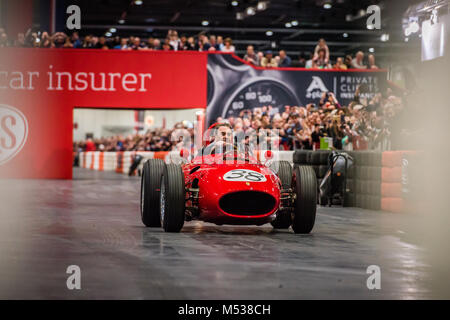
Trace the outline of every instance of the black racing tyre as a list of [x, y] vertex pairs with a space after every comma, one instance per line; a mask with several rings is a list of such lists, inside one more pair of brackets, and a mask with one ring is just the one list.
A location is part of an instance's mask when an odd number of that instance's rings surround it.
[[180, 232], [184, 224], [185, 218], [185, 186], [184, 175], [181, 166], [176, 164], [168, 164], [165, 168], [161, 181], [160, 209], [161, 211], [161, 224], [165, 232]]
[[[292, 179], [292, 167], [288, 161], [278, 161], [271, 164], [271, 169], [276, 172], [281, 182], [282, 189], [287, 189], [291, 187]], [[272, 226], [277, 229], [288, 229], [292, 222], [291, 213], [287, 209], [282, 211], [278, 212], [277, 216], [275, 220], [271, 222]]]
[[160, 220], [160, 184], [165, 165], [164, 161], [159, 159], [150, 159], [144, 163], [141, 181], [141, 193], [140, 204], [141, 218], [144, 225], [148, 227], [161, 227]]
[[312, 151], [304, 150], [295, 150], [293, 156], [293, 160], [294, 164], [307, 164], [308, 156], [308, 154]]
[[294, 209], [294, 216], [292, 226], [295, 233], [305, 234], [310, 233], [313, 228], [315, 221], [317, 205], [317, 180], [313, 169], [309, 166], [300, 166], [294, 171], [293, 188], [296, 194], [296, 197]]
[[277, 215], [276, 219], [271, 222], [271, 225], [276, 229], [287, 229], [291, 226], [292, 222], [292, 218], [291, 213], [289, 210], [282, 210], [278, 212]]
[[320, 156], [320, 165], [322, 166], [326, 166], [328, 169], [329, 163], [329, 159], [331, 152], [330, 150], [320, 150], [315, 152], [319, 152]]
[[292, 167], [288, 161], [276, 161], [271, 164], [270, 168], [276, 173], [279, 178], [281, 182], [282, 186], [283, 189], [287, 189], [290, 188], [292, 179]]

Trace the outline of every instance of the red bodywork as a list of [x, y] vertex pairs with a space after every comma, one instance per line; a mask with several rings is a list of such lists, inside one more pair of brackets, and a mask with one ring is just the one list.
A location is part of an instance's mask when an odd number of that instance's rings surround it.
[[[193, 218], [218, 224], [235, 224], [242, 225], [247, 224], [260, 225], [270, 222], [276, 217], [276, 213], [280, 206], [280, 198], [281, 186], [279, 178], [272, 170], [252, 157], [247, 161], [223, 160], [223, 154], [196, 157], [189, 163], [183, 165], [187, 195], [186, 209], [191, 212]], [[252, 181], [237, 181], [230, 179], [249, 172], [243, 170], [251, 170], [250, 174], [256, 176], [246, 176]]]

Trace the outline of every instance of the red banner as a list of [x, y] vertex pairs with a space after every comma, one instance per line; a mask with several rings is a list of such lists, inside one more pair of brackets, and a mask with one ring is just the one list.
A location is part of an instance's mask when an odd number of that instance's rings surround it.
[[150, 109], [206, 108], [207, 77], [206, 72], [207, 54], [198, 52], [173, 52], [65, 49], [33, 49], [1, 48], [0, 53], [0, 177], [33, 178], [71, 178], [73, 107]]

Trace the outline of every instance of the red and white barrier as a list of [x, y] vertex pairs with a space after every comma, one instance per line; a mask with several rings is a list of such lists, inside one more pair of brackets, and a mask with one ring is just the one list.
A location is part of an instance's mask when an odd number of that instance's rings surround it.
[[402, 189], [403, 187], [403, 178], [404, 174], [403, 162], [406, 155], [416, 154], [412, 151], [386, 151], [382, 153], [382, 166], [381, 189], [381, 208], [383, 211], [398, 212], [405, 212], [411, 209], [411, 205], [404, 198]]

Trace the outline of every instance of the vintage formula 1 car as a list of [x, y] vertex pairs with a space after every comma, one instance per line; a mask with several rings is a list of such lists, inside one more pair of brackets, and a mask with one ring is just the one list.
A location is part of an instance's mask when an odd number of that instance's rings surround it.
[[[315, 223], [317, 196], [317, 181], [313, 168], [306, 166], [298, 166], [293, 169], [288, 161], [273, 161], [269, 167], [253, 158], [246, 157], [236, 152], [230, 153], [218, 153], [194, 157], [190, 162], [183, 164], [167, 164], [161, 159], [150, 159], [144, 164], [141, 182], [141, 200], [140, 205], [142, 222], [148, 227], [161, 227], [168, 232], [180, 232], [185, 221], [200, 220], [217, 224], [252, 225], [261, 225], [270, 222], [276, 228], [287, 228], [291, 226], [295, 233], [310, 233]], [[270, 158], [271, 151], [266, 151], [266, 157]]]

